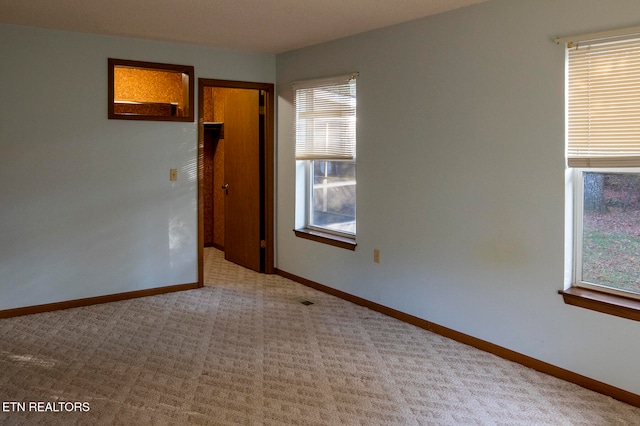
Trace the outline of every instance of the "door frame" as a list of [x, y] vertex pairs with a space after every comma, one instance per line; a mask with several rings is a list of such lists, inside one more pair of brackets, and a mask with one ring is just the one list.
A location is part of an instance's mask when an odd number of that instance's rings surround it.
[[198, 78], [198, 129], [197, 178], [198, 199], [197, 206], [198, 230], [198, 287], [204, 287], [204, 196], [203, 192], [204, 170], [204, 91], [206, 87], [216, 87], [261, 90], [265, 92], [264, 111], [264, 137], [262, 142], [264, 153], [263, 173], [260, 179], [260, 184], [265, 195], [264, 200], [264, 216], [260, 218], [264, 231], [265, 247], [264, 259], [265, 257], [264, 273], [275, 274], [274, 257], [274, 195], [275, 191], [274, 184], [274, 130], [275, 118], [274, 113], [275, 97], [274, 84], [227, 80]]

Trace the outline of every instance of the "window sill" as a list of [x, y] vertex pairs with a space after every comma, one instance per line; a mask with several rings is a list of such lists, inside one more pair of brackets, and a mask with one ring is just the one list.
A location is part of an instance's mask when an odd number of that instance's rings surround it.
[[306, 228], [294, 230], [295, 235], [298, 237], [314, 241], [345, 249], [353, 251], [355, 250], [357, 244], [354, 239], [349, 238]]
[[596, 291], [577, 287], [570, 287], [569, 289], [557, 291], [563, 296], [565, 303], [576, 306], [637, 321], [640, 321], [640, 300], [633, 299], [611, 294]]

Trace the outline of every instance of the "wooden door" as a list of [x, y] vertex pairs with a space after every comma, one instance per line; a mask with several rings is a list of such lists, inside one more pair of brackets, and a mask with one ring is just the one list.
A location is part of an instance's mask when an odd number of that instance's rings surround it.
[[224, 121], [225, 149], [224, 161], [225, 177], [225, 232], [225, 258], [230, 261], [256, 271], [261, 271], [261, 220], [260, 199], [260, 126], [259, 91], [251, 89], [228, 89], [225, 98]]

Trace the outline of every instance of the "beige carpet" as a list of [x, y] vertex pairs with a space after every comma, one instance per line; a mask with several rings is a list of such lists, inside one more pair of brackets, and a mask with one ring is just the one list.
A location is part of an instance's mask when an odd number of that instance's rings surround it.
[[[92, 425], [96, 424], [147, 425], [593, 425], [639, 425], [640, 409], [537, 372], [274, 275], [260, 275], [224, 261], [216, 249], [205, 250], [206, 288], [133, 300], [0, 320], [0, 421], [1, 425]], [[24, 403], [25, 413], [15, 403]]]

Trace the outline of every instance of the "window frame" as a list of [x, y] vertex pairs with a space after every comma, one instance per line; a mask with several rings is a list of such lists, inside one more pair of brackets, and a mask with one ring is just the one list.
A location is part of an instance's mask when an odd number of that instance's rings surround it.
[[[158, 121], [187, 122], [194, 122], [195, 118], [194, 107], [194, 89], [195, 85], [194, 70], [194, 66], [161, 63], [111, 58], [107, 58], [108, 67], [107, 114], [108, 119], [119, 120], [135, 120]], [[173, 73], [179, 73], [188, 80], [187, 85], [183, 88], [186, 99], [185, 106], [188, 110], [186, 114], [182, 115], [150, 115], [142, 113], [119, 113], [115, 111], [115, 106], [118, 101], [115, 98], [115, 68], [127, 68], [143, 70]]]
[[567, 220], [572, 221], [567, 226], [565, 241], [569, 247], [566, 260], [566, 271], [571, 273], [569, 278], [566, 274], [564, 289], [558, 291], [567, 304], [624, 318], [640, 321], [640, 298], [628, 296], [636, 294], [591, 284], [582, 280], [583, 197], [584, 171], [599, 172], [624, 173], [625, 169], [633, 173], [639, 173], [638, 155], [630, 152], [621, 154], [620, 151], [609, 151], [603, 156], [595, 151], [590, 151], [585, 154], [574, 152], [568, 155], [575, 145], [571, 142], [569, 117], [571, 112], [569, 107], [570, 91], [570, 60], [569, 49], [585, 47], [591, 44], [608, 43], [640, 38], [640, 26], [603, 32], [556, 38], [555, 42], [566, 47], [565, 65], [566, 69], [565, 80], [565, 97], [566, 103], [565, 118], [567, 123], [565, 142], [566, 169], [571, 177], [567, 184]]
[[[335, 162], [339, 161], [351, 164], [356, 165], [355, 159], [353, 160], [301, 160], [305, 162], [305, 177], [306, 183], [305, 187], [306, 191], [305, 198], [305, 227], [311, 230], [322, 233], [350, 239], [355, 239], [357, 231], [352, 233], [350, 232], [341, 232], [333, 229], [312, 224], [312, 219], [314, 200], [314, 178], [313, 171], [314, 167], [313, 162], [316, 161]], [[356, 201], [356, 210], [357, 208], [357, 199]]]
[[[296, 158], [296, 162], [301, 162], [303, 166], [304, 198], [303, 218], [297, 218], [296, 222], [304, 222], [301, 226], [294, 229], [294, 233], [298, 237], [350, 250], [355, 250], [357, 229], [354, 233], [340, 231], [312, 224], [314, 182], [313, 181], [313, 161], [340, 161], [353, 163], [357, 171], [357, 161], [354, 154], [352, 159], [335, 158]], [[294, 127], [297, 128], [298, 124], [297, 110], [295, 106], [297, 102], [297, 89], [311, 89], [341, 85], [340, 80], [357, 80], [359, 73], [353, 73], [346, 76], [340, 76], [294, 83], [293, 87], [294, 105]], [[298, 146], [297, 131], [294, 131], [294, 140], [296, 147]], [[357, 145], [357, 131], [354, 126], [354, 135], [355, 145]], [[302, 183], [296, 178], [296, 187]]]
[[578, 288], [636, 300], [640, 301], [640, 293], [636, 293], [622, 290], [617, 288], [594, 283], [583, 280], [582, 274], [583, 270], [584, 216], [584, 173], [600, 173], [604, 174], [625, 173], [629, 173], [640, 174], [640, 168], [573, 168], [573, 189], [574, 193], [573, 208], [573, 237], [574, 235], [573, 275], [572, 286]]

